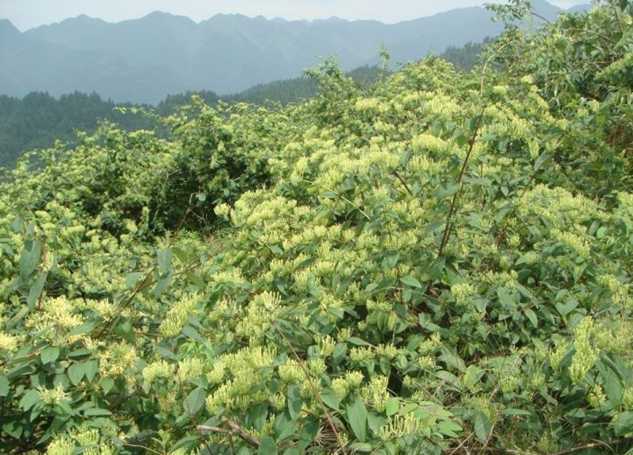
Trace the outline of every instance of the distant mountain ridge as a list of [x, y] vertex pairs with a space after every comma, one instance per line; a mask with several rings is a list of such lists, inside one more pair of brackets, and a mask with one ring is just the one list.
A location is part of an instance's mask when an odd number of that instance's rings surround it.
[[[479, 42], [502, 31], [502, 25], [491, 21], [491, 14], [483, 8], [474, 7], [453, 10], [432, 16], [394, 24], [386, 24], [376, 21], [349, 21], [337, 18], [309, 21], [294, 21], [235, 15], [218, 15], [198, 23], [188, 18], [155, 11], [143, 18], [114, 23], [82, 16], [20, 32], [8, 21], [0, 21], [0, 94], [23, 96], [32, 91], [46, 91], [56, 96], [75, 91], [94, 92], [118, 102], [156, 103], [167, 94], [196, 90], [212, 90], [220, 94], [236, 93], [254, 85], [297, 76], [326, 57], [335, 56], [346, 70], [376, 62], [381, 46], [386, 46], [395, 62], [404, 62], [421, 58], [429, 53], [440, 53], [450, 46], [462, 46], [469, 42]], [[555, 18], [562, 10], [542, 0], [535, 2], [536, 12], [549, 19]]]

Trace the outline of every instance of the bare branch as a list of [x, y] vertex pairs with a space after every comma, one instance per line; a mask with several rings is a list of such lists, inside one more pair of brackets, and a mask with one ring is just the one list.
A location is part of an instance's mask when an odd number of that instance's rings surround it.
[[201, 425], [197, 426], [197, 431], [203, 434], [211, 434], [216, 433], [234, 435], [239, 437], [254, 448], [259, 448], [260, 444], [260, 440], [245, 430], [237, 423], [228, 419], [225, 424], [228, 428]]

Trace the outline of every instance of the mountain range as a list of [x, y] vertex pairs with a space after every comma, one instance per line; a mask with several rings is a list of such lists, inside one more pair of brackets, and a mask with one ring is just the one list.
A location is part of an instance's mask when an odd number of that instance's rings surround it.
[[[235, 93], [257, 84], [294, 77], [328, 57], [333, 55], [346, 70], [376, 63], [382, 46], [390, 52], [393, 61], [402, 63], [420, 58], [430, 53], [440, 53], [450, 46], [461, 46], [469, 42], [478, 42], [500, 33], [503, 26], [491, 20], [491, 13], [484, 8], [474, 7], [453, 10], [428, 17], [392, 24], [375, 21], [350, 21], [337, 18], [309, 21], [294, 21], [237, 15], [217, 15], [205, 21], [197, 23], [188, 18], [160, 12], [151, 13], [143, 18], [113, 23], [85, 16], [81, 16], [21, 32], [7, 20], [0, 20], [0, 94], [23, 96], [32, 91], [46, 91], [55, 96], [76, 91], [97, 93], [116, 102], [156, 103], [168, 94], [196, 90], [212, 90], [220, 94]], [[544, 18], [553, 19], [564, 10], [542, 0], [534, 2], [535, 11]], [[588, 7], [575, 7], [574, 12]]]

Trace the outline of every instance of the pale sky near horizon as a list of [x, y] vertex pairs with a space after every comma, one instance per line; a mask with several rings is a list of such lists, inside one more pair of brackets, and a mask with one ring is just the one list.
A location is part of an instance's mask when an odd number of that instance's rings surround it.
[[[218, 13], [237, 13], [249, 16], [282, 17], [289, 19], [306, 19], [325, 18], [335, 16], [347, 19], [373, 19], [385, 22], [396, 22], [430, 15], [455, 8], [480, 5], [491, 0], [0, 0], [0, 18], [8, 19], [21, 30], [52, 23], [83, 14], [113, 22], [140, 17], [157, 10], [190, 17], [197, 21], [204, 20]], [[549, 0], [562, 8], [589, 2], [589, 0]]]

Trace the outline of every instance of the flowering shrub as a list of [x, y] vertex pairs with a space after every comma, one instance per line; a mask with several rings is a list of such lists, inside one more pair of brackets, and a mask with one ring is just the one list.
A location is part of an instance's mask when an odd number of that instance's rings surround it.
[[[626, 452], [633, 437], [633, 194], [629, 192], [630, 146], [612, 128], [633, 127], [628, 98], [611, 96], [614, 86], [631, 88], [623, 68], [630, 62], [631, 12], [627, 2], [612, 2], [584, 16], [565, 17], [532, 36], [511, 30], [492, 46], [492, 64], [463, 75], [438, 58], [411, 64], [364, 94], [328, 62], [317, 75], [327, 91], [316, 99], [275, 111], [241, 105], [212, 109], [198, 102], [165, 122], [173, 129], [167, 140], [145, 131], [125, 133], [108, 124], [72, 151], [44, 151], [35, 170], [25, 161], [2, 184], [0, 203], [0, 448], [7, 453], [91, 454], [344, 453], [473, 453], [509, 449], [517, 453]], [[594, 54], [569, 55], [580, 38], [605, 40], [605, 68], [593, 68]], [[563, 58], [568, 81], [557, 87], [541, 72]], [[584, 85], [567, 83], [579, 74], [592, 78], [592, 101]], [[514, 65], [508, 55], [529, 48]], [[605, 37], [595, 38], [594, 32], [609, 23]]]

